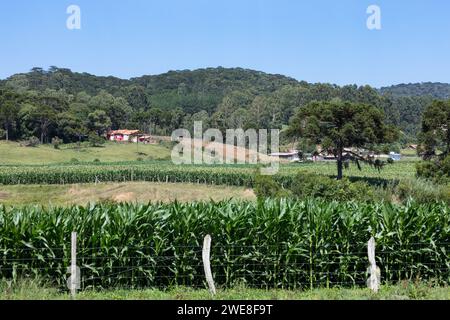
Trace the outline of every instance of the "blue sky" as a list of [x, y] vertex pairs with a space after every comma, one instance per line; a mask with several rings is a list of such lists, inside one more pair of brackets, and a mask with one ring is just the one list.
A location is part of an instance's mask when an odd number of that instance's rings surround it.
[[[35, 66], [47, 68], [52, 65], [70, 68], [75, 71], [128, 78], [148, 74], [157, 74], [172, 70], [193, 69], [207, 67], [241, 67], [282, 74], [306, 81], [381, 86], [402, 83], [431, 81], [450, 82], [450, 0], [219, 0], [69, 0], [2, 0], [0, 4], [0, 78], [5, 78], [15, 73], [27, 71]], [[381, 7], [382, 30], [371, 30], [366, 27], [367, 7], [373, 4]], [[74, 3], [81, 8], [81, 30], [68, 30], [66, 8]]]

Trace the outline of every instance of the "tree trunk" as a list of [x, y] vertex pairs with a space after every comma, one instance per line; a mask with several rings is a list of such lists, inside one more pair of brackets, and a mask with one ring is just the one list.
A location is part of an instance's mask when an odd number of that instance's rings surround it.
[[343, 176], [343, 167], [342, 154], [342, 150], [340, 150], [338, 151], [337, 168], [338, 173], [337, 178], [337, 180], [342, 180]]
[[9, 131], [7, 127], [5, 131], [6, 137], [6, 141], [9, 141]]

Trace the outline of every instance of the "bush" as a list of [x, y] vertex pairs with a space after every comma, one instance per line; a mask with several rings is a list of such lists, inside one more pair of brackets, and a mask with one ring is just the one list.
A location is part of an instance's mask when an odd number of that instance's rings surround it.
[[311, 197], [316, 198], [321, 198], [329, 200], [338, 200], [342, 201], [355, 200], [373, 200], [375, 196], [374, 189], [364, 182], [351, 182], [346, 178], [339, 181], [328, 177], [309, 173], [299, 173], [296, 177], [292, 185], [291, 190], [296, 197], [303, 199]]
[[420, 203], [433, 203], [443, 201], [450, 204], [450, 184], [444, 185], [435, 184], [431, 181], [420, 179], [412, 179], [408, 180], [401, 180], [395, 189], [395, 193], [402, 202], [405, 202], [412, 198], [413, 199]]
[[436, 159], [429, 161], [423, 161], [416, 164], [417, 177], [432, 180], [436, 182], [444, 184], [450, 182], [450, 155], [448, 155], [442, 159]]
[[258, 199], [277, 198], [286, 198], [291, 196], [291, 193], [287, 190], [283, 189], [279, 183], [274, 180], [272, 176], [266, 175], [262, 175], [258, 173], [255, 178], [254, 191]]
[[70, 163], [74, 164], [78, 164], [80, 161], [78, 159], [74, 158], [73, 157], [70, 161]]
[[433, 179], [435, 174], [436, 169], [437, 171], [437, 166], [434, 162], [428, 161], [423, 161], [416, 164], [416, 172], [418, 177], [426, 179]]
[[40, 140], [37, 137], [33, 136], [31, 137], [30, 137], [22, 143], [23, 146], [28, 147], [35, 147], [39, 145], [40, 144]]
[[100, 163], [100, 160], [97, 158], [92, 161], [95, 163]]
[[90, 134], [88, 139], [91, 147], [99, 147], [105, 144], [106, 140], [103, 138], [95, 134]]
[[54, 148], [55, 149], [59, 149], [59, 148], [63, 141], [56, 136], [57, 137], [52, 138], [52, 144]]

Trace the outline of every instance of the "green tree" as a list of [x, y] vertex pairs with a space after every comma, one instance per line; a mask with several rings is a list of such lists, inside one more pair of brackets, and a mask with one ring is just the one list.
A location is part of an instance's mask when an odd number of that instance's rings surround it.
[[344, 148], [356, 147], [359, 148], [369, 148], [374, 145], [377, 144], [395, 141], [398, 137], [398, 133], [396, 129], [390, 126], [384, 125], [384, 112], [377, 108], [369, 105], [350, 103], [335, 102], [313, 102], [298, 111], [292, 119], [289, 130], [291, 136], [309, 139], [334, 153], [337, 159], [337, 179], [341, 180], [343, 176], [343, 158]]
[[424, 112], [422, 119], [422, 131], [420, 135], [421, 146], [420, 150], [423, 154], [425, 159], [429, 159], [435, 156], [443, 158], [450, 154], [450, 101], [439, 101], [435, 100], [429, 105]]
[[1, 90], [0, 93], [0, 121], [1, 127], [4, 131], [6, 140], [9, 141], [10, 131], [16, 122], [18, 118], [19, 109], [19, 96], [9, 91]]
[[88, 117], [87, 126], [90, 131], [94, 132], [99, 136], [100, 136], [106, 132], [111, 126], [111, 121], [109, 117], [107, 115], [105, 111], [101, 110], [96, 110], [88, 115]]
[[85, 124], [82, 118], [77, 117], [77, 115], [69, 112], [64, 112], [58, 115], [56, 120], [57, 126], [57, 132], [59, 136], [63, 138], [63, 140], [67, 141], [76, 141], [81, 142], [82, 138], [88, 135], [88, 129]]
[[46, 105], [37, 105], [27, 104], [20, 110], [21, 118], [23, 123], [30, 133], [34, 134], [38, 134], [40, 137], [40, 143], [43, 144], [45, 140], [48, 136], [49, 130], [51, 125], [55, 123], [56, 118], [56, 114], [54, 110], [50, 107]]
[[105, 144], [106, 140], [105, 139], [101, 137], [96, 134], [90, 134], [88, 138], [88, 140], [91, 146], [94, 147], [99, 147]]
[[107, 92], [102, 90], [99, 94], [91, 98], [88, 105], [91, 109], [104, 111], [106, 115], [112, 123], [108, 126], [114, 129], [118, 129], [127, 124], [133, 110], [125, 99], [120, 97], [116, 98]]

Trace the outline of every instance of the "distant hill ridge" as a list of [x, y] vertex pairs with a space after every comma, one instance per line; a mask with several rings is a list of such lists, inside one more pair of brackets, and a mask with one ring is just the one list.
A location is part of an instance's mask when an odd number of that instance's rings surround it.
[[165, 134], [178, 125], [189, 125], [197, 118], [222, 127], [280, 128], [288, 123], [295, 110], [315, 100], [328, 101], [333, 99], [374, 105], [383, 110], [389, 123], [399, 126], [407, 136], [413, 139], [420, 130], [422, 112], [433, 99], [450, 99], [450, 84], [425, 82], [416, 84], [402, 84], [376, 89], [369, 86], [346, 85], [342, 86], [324, 83], [309, 83], [278, 74], [270, 74], [249, 69], [220, 67], [191, 70], [170, 71], [159, 75], [145, 75], [128, 79], [122, 79], [112, 76], [98, 76], [87, 73], [74, 72], [69, 69], [52, 66], [47, 70], [37, 67], [26, 73], [19, 73], [0, 81], [0, 86], [26, 96], [27, 101], [33, 101], [35, 94], [56, 95], [48, 91], [58, 91], [57, 96], [62, 99], [58, 112], [68, 111], [72, 115], [85, 120], [89, 112], [98, 109], [104, 110], [113, 122], [112, 128], [127, 126], [139, 128], [146, 125], [141, 118], [147, 116], [155, 118], [153, 122], [161, 128], [159, 134]]
[[402, 84], [379, 88], [379, 92], [382, 94], [389, 94], [395, 96], [402, 97], [411, 96], [409, 97], [426, 96], [430, 96], [434, 98], [441, 99], [450, 99], [450, 84], [446, 83], [432, 82], [425, 82], [421, 83], [416, 83]]

